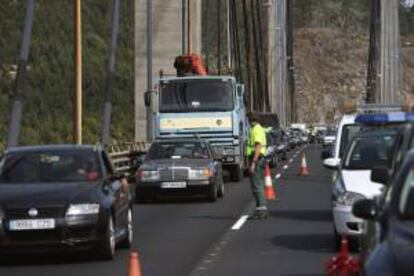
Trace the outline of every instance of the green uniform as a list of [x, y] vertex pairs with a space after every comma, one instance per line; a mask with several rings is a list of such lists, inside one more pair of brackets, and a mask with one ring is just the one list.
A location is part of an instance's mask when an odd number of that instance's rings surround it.
[[[264, 170], [265, 162], [264, 158], [260, 158], [259, 162], [256, 164], [256, 168], [254, 173], [250, 176], [250, 180], [252, 192], [256, 202], [256, 207], [259, 209], [266, 209], [266, 202], [264, 190]], [[266, 133], [264, 128], [260, 124], [256, 123], [251, 129], [247, 147], [247, 155], [251, 161], [254, 156], [254, 152], [255, 144], [258, 143], [261, 145], [260, 154], [262, 156], [264, 156], [266, 149]]]

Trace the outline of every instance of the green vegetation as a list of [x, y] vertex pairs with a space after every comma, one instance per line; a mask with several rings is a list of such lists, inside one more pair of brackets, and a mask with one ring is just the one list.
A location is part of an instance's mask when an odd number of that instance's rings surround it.
[[[73, 79], [72, 1], [37, 0], [33, 33], [31, 42], [26, 89], [23, 96], [24, 103], [22, 129], [20, 136], [20, 144], [68, 143], [72, 141], [72, 122]], [[112, 0], [82, 0], [83, 48], [83, 90], [84, 104], [83, 129], [84, 143], [95, 143], [100, 140], [101, 118], [105, 87], [106, 69], [106, 61], [108, 56], [111, 31]], [[115, 84], [113, 98], [112, 138], [118, 141], [133, 140], [134, 116], [133, 99], [134, 95], [133, 72], [134, 49], [133, 40], [133, 1], [121, 1], [121, 16], [118, 43]], [[26, 7], [26, 1], [10, 1], [0, 2], [0, 147], [6, 142], [11, 99], [14, 87], [13, 71], [19, 54]]]

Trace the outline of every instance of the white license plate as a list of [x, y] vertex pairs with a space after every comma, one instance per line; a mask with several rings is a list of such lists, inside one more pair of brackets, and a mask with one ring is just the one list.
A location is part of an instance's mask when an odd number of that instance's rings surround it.
[[161, 188], [186, 188], [187, 185], [186, 182], [164, 182], [161, 184]]
[[54, 229], [55, 227], [55, 220], [53, 219], [26, 219], [24, 220], [11, 220], [9, 223], [9, 227], [10, 231], [16, 231], [33, 230]]

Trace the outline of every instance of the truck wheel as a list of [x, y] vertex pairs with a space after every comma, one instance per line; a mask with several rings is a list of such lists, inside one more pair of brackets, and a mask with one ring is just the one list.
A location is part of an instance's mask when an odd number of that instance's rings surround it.
[[233, 166], [230, 171], [231, 177], [231, 181], [236, 182], [238, 182], [242, 180], [243, 176], [243, 172], [242, 168], [238, 165], [234, 166]]

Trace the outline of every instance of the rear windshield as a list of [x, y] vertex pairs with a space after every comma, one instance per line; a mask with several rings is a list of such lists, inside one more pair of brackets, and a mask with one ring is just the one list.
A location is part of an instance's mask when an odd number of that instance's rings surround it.
[[346, 156], [343, 168], [350, 170], [367, 170], [371, 169], [376, 166], [388, 166], [390, 161], [391, 151], [394, 145], [396, 134], [392, 134], [383, 135], [379, 134], [378, 136], [372, 136], [358, 137], [354, 139], [351, 143], [347, 153], [345, 153]]
[[5, 154], [0, 161], [0, 183], [27, 183], [50, 182], [63, 182], [86, 181], [91, 181], [99, 179], [102, 174], [98, 161], [97, 154], [91, 151], [67, 151], [22, 152]]

